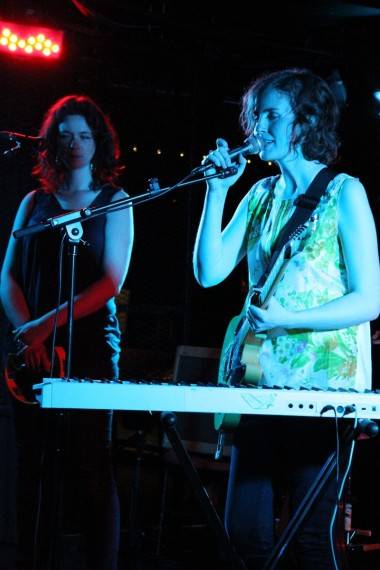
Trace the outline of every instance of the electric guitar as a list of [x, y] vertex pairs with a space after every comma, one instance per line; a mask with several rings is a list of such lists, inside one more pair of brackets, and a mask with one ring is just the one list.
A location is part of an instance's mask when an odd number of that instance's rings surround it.
[[[219, 364], [217, 384], [221, 386], [231, 386], [237, 384], [242, 384], [250, 386], [260, 386], [262, 382], [262, 371], [259, 360], [260, 349], [266, 337], [266, 333], [255, 333], [249, 321], [248, 312], [250, 304], [265, 309], [283, 277], [290, 259], [299, 251], [308, 231], [315, 228], [316, 217], [314, 216], [310, 221], [297, 227], [288, 240], [281, 249], [273, 266], [264, 278], [264, 284], [260, 286], [251, 286], [246, 297], [242, 311], [239, 315], [232, 318], [228, 325], [223, 342]], [[229, 431], [235, 429], [240, 421], [240, 415], [216, 413], [214, 417], [214, 426], [217, 431]]]
[[[35, 392], [32, 387], [36, 382], [38, 383], [46, 375], [46, 371], [37, 371], [29, 368], [26, 364], [24, 357], [24, 351], [26, 347], [22, 342], [16, 341], [10, 341], [3, 374], [5, 382], [9, 392], [14, 399], [23, 404], [30, 405], [37, 405], [38, 403], [35, 397]], [[65, 375], [65, 360], [66, 354], [63, 347], [57, 346], [55, 349], [53, 376], [63, 378]]]

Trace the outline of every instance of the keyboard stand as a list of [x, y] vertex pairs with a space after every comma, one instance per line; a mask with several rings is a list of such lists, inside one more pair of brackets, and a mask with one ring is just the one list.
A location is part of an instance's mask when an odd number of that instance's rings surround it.
[[180, 464], [182, 466], [194, 492], [199, 501], [200, 505], [215, 536], [223, 559], [228, 565], [227, 567], [232, 570], [246, 570], [244, 563], [235, 552], [224, 526], [218, 514], [207, 493], [187, 451], [183, 444], [176, 426], [177, 419], [175, 414], [171, 412], [163, 412], [161, 415], [161, 423]]
[[365, 434], [369, 437], [374, 437], [378, 431], [378, 425], [373, 421], [363, 420], [362, 424], [360, 419], [358, 425], [355, 429], [352, 425], [347, 427], [344, 433], [339, 458], [335, 452], [330, 455], [313, 482], [309, 490], [294, 513], [266, 562], [263, 570], [272, 570], [276, 568], [278, 563], [283, 555], [290, 542], [298, 530], [322, 491], [331, 476], [335, 474], [338, 460], [340, 464], [346, 464], [350, 451], [350, 446], [361, 434]]

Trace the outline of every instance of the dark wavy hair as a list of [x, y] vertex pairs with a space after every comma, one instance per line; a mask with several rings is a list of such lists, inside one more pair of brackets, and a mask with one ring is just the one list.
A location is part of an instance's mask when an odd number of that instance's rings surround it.
[[45, 141], [38, 154], [37, 163], [33, 170], [33, 174], [38, 178], [45, 192], [54, 192], [60, 184], [64, 182], [67, 171], [64, 161], [60, 160], [58, 144], [59, 135], [58, 125], [69, 115], [80, 115], [84, 117], [92, 132], [97, 147], [92, 161], [93, 169], [93, 189], [104, 183], [114, 183], [122, 168], [119, 163], [120, 151], [118, 136], [110, 120], [89, 96], [73, 94], [62, 97], [49, 108], [44, 117], [39, 134]]
[[256, 121], [254, 113], [257, 100], [268, 87], [286, 94], [289, 98], [295, 116], [294, 127], [298, 125], [300, 132], [292, 141], [293, 147], [300, 143], [304, 157], [308, 160], [317, 160], [326, 164], [332, 163], [337, 157], [339, 144], [336, 130], [339, 118], [339, 109], [335, 98], [326, 81], [313, 73], [309, 70], [301, 68], [290, 68], [265, 74], [254, 81], [242, 96], [242, 108], [240, 116], [240, 122], [244, 131], [248, 136], [252, 135]]

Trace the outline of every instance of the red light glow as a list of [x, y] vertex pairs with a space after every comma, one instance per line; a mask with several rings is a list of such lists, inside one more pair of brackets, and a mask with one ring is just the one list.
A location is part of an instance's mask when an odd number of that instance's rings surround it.
[[21, 55], [29, 57], [37, 57], [47, 59], [56, 59], [60, 57], [62, 51], [63, 31], [36, 26], [23, 25], [0, 20], [0, 53], [5, 53], [15, 55]]

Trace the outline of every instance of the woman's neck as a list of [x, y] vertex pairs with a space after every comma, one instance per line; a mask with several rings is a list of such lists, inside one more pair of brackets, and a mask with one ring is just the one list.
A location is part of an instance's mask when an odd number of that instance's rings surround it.
[[304, 193], [307, 189], [312, 181], [319, 171], [323, 169], [325, 165], [316, 161], [308, 161], [304, 159], [298, 159], [285, 164], [281, 164], [280, 167], [282, 175], [282, 181], [285, 189], [284, 196], [286, 198], [294, 198], [299, 195]]
[[62, 192], [69, 193], [84, 191], [92, 190], [93, 182], [92, 174], [88, 168], [82, 169], [77, 169], [70, 171], [66, 177], [64, 182], [58, 191]]

